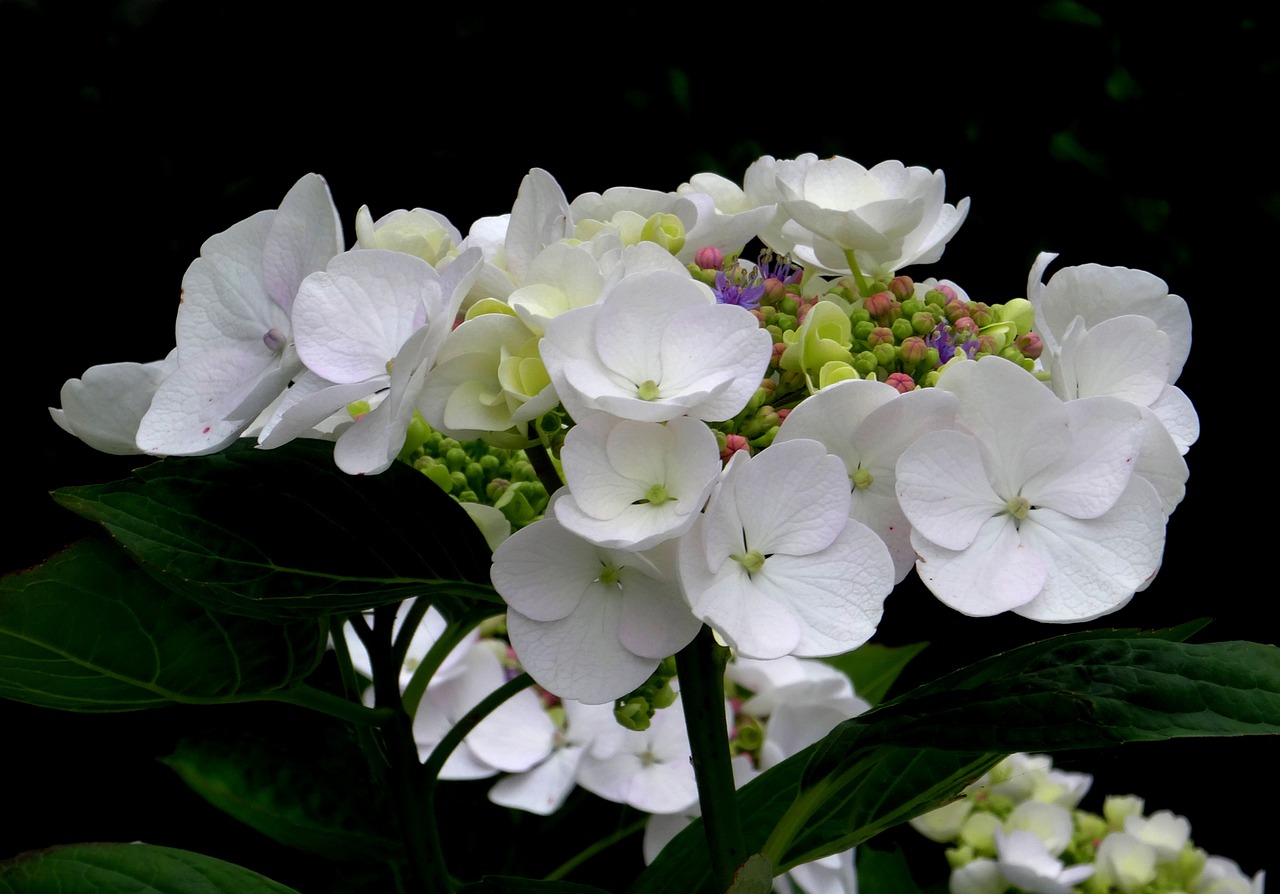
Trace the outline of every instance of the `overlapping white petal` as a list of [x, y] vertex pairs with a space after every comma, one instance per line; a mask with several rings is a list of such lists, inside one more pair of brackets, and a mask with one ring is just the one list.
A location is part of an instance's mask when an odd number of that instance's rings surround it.
[[781, 427], [774, 443], [800, 438], [817, 440], [842, 460], [853, 483], [850, 516], [871, 528], [886, 544], [895, 564], [895, 583], [905, 579], [914, 565], [916, 556], [910, 540], [910, 525], [898, 504], [895, 487], [897, 459], [910, 443], [929, 433], [954, 426], [955, 396], [937, 389], [920, 389], [904, 394], [882, 382], [858, 379], [837, 383], [814, 394], [792, 410]]
[[206, 241], [183, 279], [183, 300], [176, 321], [178, 367], [159, 387], [137, 431], [137, 448], [146, 453], [191, 455], [215, 452], [230, 444], [275, 400], [302, 366], [292, 346], [291, 310], [299, 285], [308, 274], [323, 267], [341, 248], [341, 225], [324, 180], [313, 173], [296, 182], [276, 211], [262, 211]]

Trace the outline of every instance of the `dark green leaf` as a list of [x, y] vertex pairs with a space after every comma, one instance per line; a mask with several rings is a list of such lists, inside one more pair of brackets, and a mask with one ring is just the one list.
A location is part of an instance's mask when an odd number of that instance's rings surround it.
[[874, 643], [868, 643], [851, 652], [823, 660], [846, 674], [852, 681], [856, 694], [874, 706], [882, 702], [893, 684], [909, 662], [929, 645], [926, 641], [898, 647], [890, 647]]
[[321, 625], [313, 621], [281, 624], [212, 612], [161, 585], [115, 545], [104, 539], [83, 540], [36, 568], [0, 579], [0, 696], [42, 706], [81, 711], [123, 711], [177, 702], [212, 703], [240, 701], [286, 688], [307, 676], [319, 663], [326, 639]]
[[66, 488], [53, 493], [58, 502], [101, 524], [143, 563], [189, 596], [220, 610], [271, 618], [314, 617], [329, 612], [354, 611], [426, 594], [451, 618], [468, 612], [478, 599], [501, 604], [489, 583], [490, 552], [479, 530], [459, 504], [418, 473], [398, 463], [378, 476], [348, 476], [334, 466], [331, 443], [303, 439], [274, 450], [259, 450], [243, 440], [217, 455], [166, 459], [135, 471], [133, 478], [96, 486]]
[[400, 857], [400, 846], [393, 829], [383, 827], [391, 809], [378, 810], [374, 785], [360, 771], [366, 762], [344, 729], [325, 718], [307, 718], [287, 731], [288, 738], [263, 739], [246, 734], [181, 742], [175, 752], [162, 760], [195, 791], [220, 810], [286, 846], [334, 860], [369, 860], [384, 862]]
[[65, 846], [22, 854], [0, 865], [0, 894], [98, 894], [105, 891], [128, 891], [132, 894], [296, 894], [293, 890], [242, 867], [192, 852], [143, 844], [95, 844]]

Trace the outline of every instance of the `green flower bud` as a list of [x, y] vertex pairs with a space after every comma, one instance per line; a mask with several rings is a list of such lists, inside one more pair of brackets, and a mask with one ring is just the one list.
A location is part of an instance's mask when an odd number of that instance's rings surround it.
[[446, 466], [435, 461], [421, 468], [422, 473], [448, 494], [451, 492], [454, 486], [452, 476]]
[[1032, 330], [1034, 323], [1034, 306], [1026, 298], [1016, 298], [994, 308], [996, 319], [1002, 322], [1010, 322], [1016, 327], [1017, 335], [1024, 335]]
[[644, 731], [650, 726], [652, 710], [646, 700], [637, 696], [615, 706], [614, 715], [616, 721], [625, 728], [634, 731]]
[[872, 349], [873, 354], [876, 358], [878, 367], [882, 367], [888, 370], [895, 366], [898, 354], [898, 350], [896, 345], [892, 341], [875, 345]]
[[915, 334], [915, 330], [911, 319], [903, 317], [894, 321], [890, 327], [895, 340], [899, 342]]
[[819, 390], [837, 382], [860, 377], [857, 371], [851, 364], [841, 361], [832, 361], [823, 365], [819, 372], [818, 382]]
[[852, 358], [852, 366], [861, 378], [865, 378], [869, 375], [874, 374], [879, 363], [875, 355], [870, 351], [864, 351]]
[[657, 243], [672, 254], [677, 254], [684, 246], [686, 233], [683, 223], [676, 215], [668, 213], [657, 213], [647, 219], [641, 231], [641, 239]]

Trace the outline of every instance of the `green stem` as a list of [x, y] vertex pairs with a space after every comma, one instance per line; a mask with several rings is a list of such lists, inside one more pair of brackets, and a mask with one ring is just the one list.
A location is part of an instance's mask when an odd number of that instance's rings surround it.
[[432, 678], [450, 652], [479, 624], [479, 619], [459, 624], [450, 623], [432, 645], [419, 665], [414, 671], [401, 699], [406, 714], [411, 717], [415, 717], [422, 698]]
[[[448, 757], [462, 741], [480, 722], [505, 701], [535, 682], [529, 674], [521, 673], [484, 698], [462, 717], [439, 742], [421, 768], [421, 777], [424, 781], [422, 806], [428, 820], [435, 816], [434, 794], [439, 775]], [[430, 890], [448, 892], [452, 890], [449, 883], [443, 849], [438, 835], [431, 835], [426, 843], [430, 849], [429, 865], [434, 871], [436, 887]]]
[[639, 819], [634, 822], [595, 842], [566, 861], [550, 873], [545, 876], [545, 881], [555, 881], [560, 880], [587, 860], [611, 846], [643, 830], [647, 821], [647, 816]]
[[864, 298], [869, 297], [869, 286], [856, 261], [854, 251], [850, 249], [844, 249], [844, 255], [849, 266], [860, 296]]
[[680, 694], [687, 726], [705, 833], [709, 847], [713, 876], [718, 890], [727, 891], [733, 884], [736, 871], [748, 856], [736, 804], [736, 789], [733, 779], [724, 701], [724, 669], [729, 651], [716, 643], [710, 627], [704, 625], [695, 639], [676, 655]]

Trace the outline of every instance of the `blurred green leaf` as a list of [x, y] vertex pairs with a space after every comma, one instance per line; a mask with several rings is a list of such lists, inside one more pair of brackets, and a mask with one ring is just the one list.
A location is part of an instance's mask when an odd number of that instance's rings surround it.
[[117, 546], [104, 538], [81, 541], [36, 568], [0, 579], [0, 696], [41, 706], [86, 712], [131, 710], [172, 703], [212, 703], [240, 701], [286, 688], [306, 677], [318, 665], [327, 639], [321, 624], [311, 620], [282, 624], [213, 612], [161, 585]]

